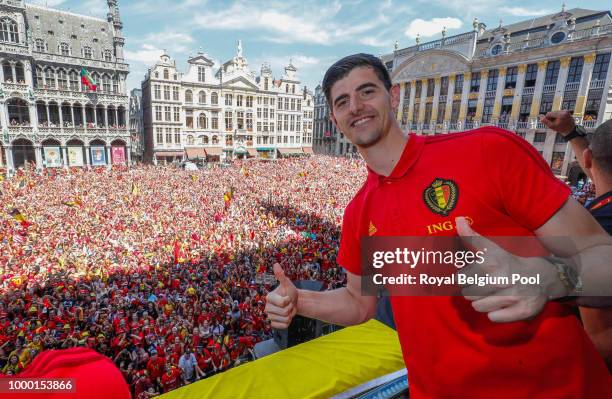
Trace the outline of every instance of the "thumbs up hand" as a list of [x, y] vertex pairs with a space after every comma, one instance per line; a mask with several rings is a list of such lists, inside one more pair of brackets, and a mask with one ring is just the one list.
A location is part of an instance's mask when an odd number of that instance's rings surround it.
[[[480, 285], [476, 284], [465, 286], [462, 290], [463, 297], [472, 302], [473, 307], [477, 312], [487, 313], [489, 319], [494, 322], [504, 323], [531, 319], [540, 313], [549, 299], [558, 298], [568, 295], [567, 290], [561, 280], [555, 265], [544, 258], [536, 257], [520, 257], [507, 252], [492, 241], [476, 233], [470, 226], [465, 218], [461, 217], [455, 219], [458, 234], [465, 245], [475, 251], [484, 251], [484, 264], [474, 263], [458, 272], [467, 276], [477, 277], [489, 276], [497, 282]], [[539, 284], [527, 284], [521, 281], [513, 282], [515, 274], [526, 278], [539, 276]], [[502, 283], [503, 277], [508, 279]]]
[[278, 329], [284, 329], [288, 328], [297, 312], [298, 290], [291, 281], [285, 274], [280, 264], [276, 263], [273, 267], [275, 276], [279, 282], [278, 286], [266, 296], [266, 303], [265, 310], [271, 322], [271, 327]]

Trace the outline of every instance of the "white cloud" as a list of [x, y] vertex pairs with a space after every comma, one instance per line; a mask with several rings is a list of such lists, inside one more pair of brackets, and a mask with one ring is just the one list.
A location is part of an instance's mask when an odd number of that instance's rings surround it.
[[134, 51], [126, 50], [124, 51], [125, 59], [131, 62], [143, 63], [150, 66], [157, 62], [160, 58], [163, 53], [163, 49], [160, 49], [155, 46], [151, 44], [143, 44], [140, 49]]
[[388, 22], [388, 18], [382, 10], [371, 14], [347, 24], [344, 18], [336, 18], [344, 6], [337, 1], [325, 6], [314, 8], [305, 3], [291, 1], [284, 3], [268, 4], [264, 7], [250, 2], [235, 1], [230, 7], [217, 11], [207, 11], [194, 17], [195, 27], [199, 29], [216, 30], [226, 30], [258, 32], [262, 39], [278, 43], [307, 43], [321, 45], [331, 45], [341, 41], [355, 40], [362, 34], [375, 30]]
[[359, 39], [359, 43], [365, 45], [374, 47], [387, 48], [392, 48], [393, 44], [388, 41], [389, 40], [385, 40], [375, 37], [366, 37]]
[[417, 0], [425, 7], [431, 7], [434, 11], [434, 7], [442, 9], [442, 12], [452, 11], [452, 14], [457, 15], [461, 15], [465, 20], [470, 19], [475, 16], [480, 18], [491, 13], [494, 15], [498, 15], [499, 7], [507, 3], [507, 0], [455, 0], [451, 1], [445, 0]]
[[445, 26], [448, 30], [453, 29], [458, 29], [462, 27], [463, 23], [462, 21], [456, 18], [448, 17], [443, 18], [434, 18], [430, 20], [416, 19], [411, 22], [405, 31], [406, 37], [415, 38], [417, 34], [423, 37], [430, 37], [442, 32]]
[[503, 7], [499, 10], [501, 15], [509, 15], [518, 17], [541, 16], [551, 14], [555, 12], [547, 9], [532, 10], [522, 7]]
[[205, 29], [265, 31], [274, 33], [273, 39], [278, 42], [311, 42], [319, 44], [327, 44], [330, 39], [329, 33], [313, 20], [298, 17], [275, 10], [265, 10], [255, 7], [249, 7], [244, 4], [235, 3], [230, 8], [214, 13], [205, 13], [194, 18], [198, 26]]
[[317, 65], [321, 62], [318, 58], [302, 55], [295, 55], [291, 57], [291, 58], [294, 65], [299, 66]]
[[98, 18], [106, 19], [106, 15], [108, 11], [108, 6], [105, 1], [93, 0], [85, 0], [78, 3], [78, 7], [73, 11], [78, 13], [84, 15], [92, 16]]

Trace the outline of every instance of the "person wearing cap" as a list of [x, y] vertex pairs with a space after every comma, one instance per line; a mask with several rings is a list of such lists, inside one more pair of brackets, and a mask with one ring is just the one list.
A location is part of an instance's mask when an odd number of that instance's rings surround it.
[[166, 363], [165, 358], [158, 356], [158, 351], [154, 349], [150, 352], [151, 356], [147, 363], [146, 368], [151, 379], [155, 381], [161, 382], [160, 379], [164, 371]]
[[182, 371], [182, 377], [185, 384], [188, 384], [194, 381], [197, 375], [204, 373], [199, 368], [195, 355], [192, 351], [191, 347], [187, 346], [184, 353], [181, 356], [178, 363], [179, 367]]

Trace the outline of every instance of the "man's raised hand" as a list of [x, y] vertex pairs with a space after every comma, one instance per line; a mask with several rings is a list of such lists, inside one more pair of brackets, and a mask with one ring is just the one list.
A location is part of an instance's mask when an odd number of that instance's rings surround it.
[[[468, 275], [489, 276], [497, 278], [502, 277], [508, 278], [509, 284], [485, 284], [484, 286], [470, 285], [463, 288], [462, 293], [467, 300], [471, 301], [474, 309], [479, 312], [486, 313], [491, 321], [503, 323], [531, 319], [540, 313], [549, 299], [564, 296], [563, 287], [555, 266], [544, 258], [536, 257], [520, 257], [507, 252], [492, 241], [476, 233], [469, 225], [465, 218], [459, 216], [456, 220], [458, 234], [466, 245], [476, 250], [485, 252], [485, 261], [482, 265], [472, 264], [459, 272]], [[512, 274], [518, 274], [526, 277], [540, 275], [540, 285], [512, 284]]]
[[276, 263], [273, 267], [275, 276], [279, 282], [278, 286], [266, 296], [266, 303], [265, 310], [271, 322], [271, 327], [278, 329], [284, 329], [288, 328], [297, 312], [298, 291], [294, 285], [285, 274], [280, 264]]

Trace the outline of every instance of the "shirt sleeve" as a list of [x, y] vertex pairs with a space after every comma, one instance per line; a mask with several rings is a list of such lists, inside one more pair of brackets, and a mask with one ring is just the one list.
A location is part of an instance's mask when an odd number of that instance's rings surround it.
[[357, 215], [355, 210], [354, 203], [350, 203], [345, 210], [342, 225], [342, 229], [338, 256], [337, 258], [338, 264], [351, 273], [359, 275], [362, 275], [360, 257], [360, 239], [356, 221]]
[[483, 134], [482, 143], [482, 151], [485, 170], [488, 174], [488, 180], [506, 211], [514, 220], [532, 231], [537, 229], [547, 222], [566, 202], [571, 192], [568, 186], [554, 176], [550, 167], [534, 147], [518, 136], [500, 129], [492, 129], [492, 132]]

